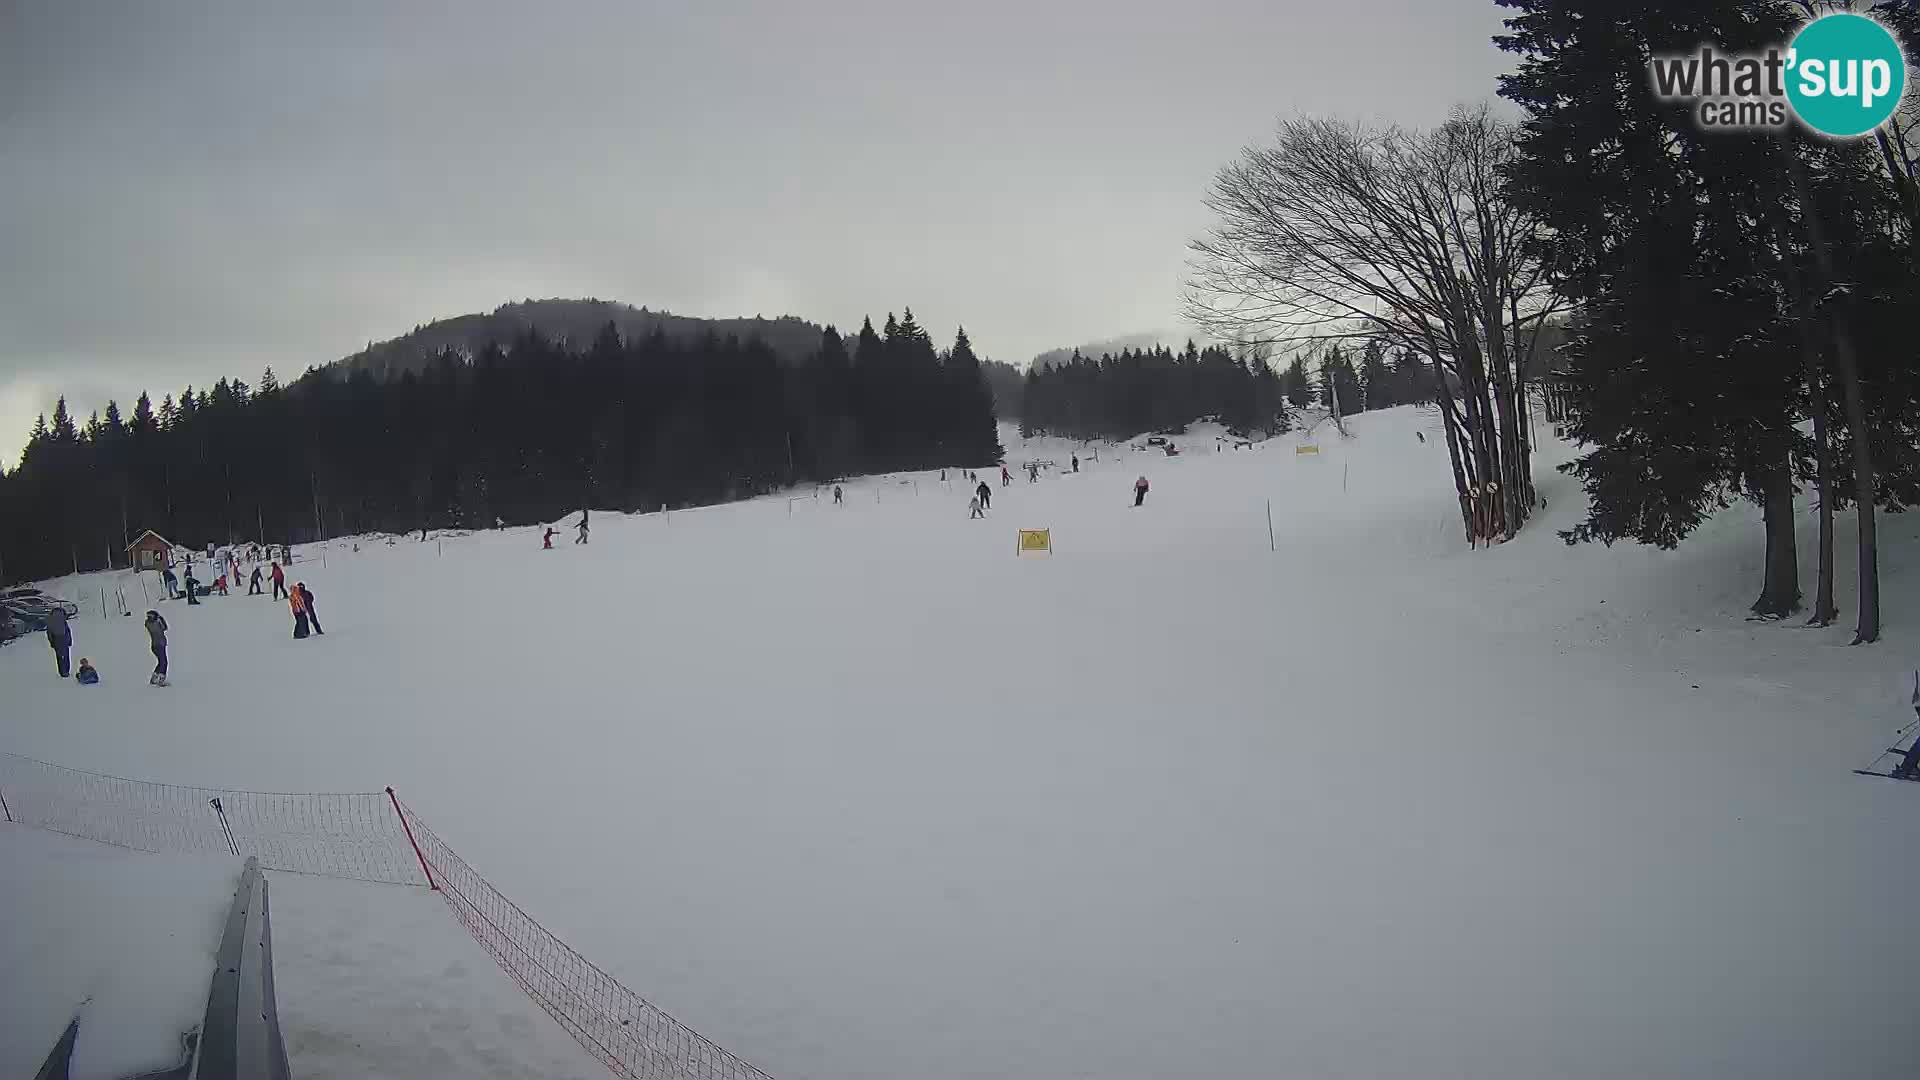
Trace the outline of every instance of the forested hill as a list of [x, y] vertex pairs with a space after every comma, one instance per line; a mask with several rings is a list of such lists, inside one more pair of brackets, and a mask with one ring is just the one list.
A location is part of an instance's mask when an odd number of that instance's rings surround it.
[[822, 327], [794, 316], [710, 319], [682, 316], [599, 299], [544, 299], [504, 304], [490, 312], [461, 315], [416, 327], [412, 332], [369, 347], [321, 369], [344, 377], [362, 369], [383, 380], [425, 370], [432, 358], [448, 347], [470, 356], [493, 343], [510, 343], [531, 329], [572, 351], [582, 351], [610, 321], [626, 341], [640, 341], [652, 335], [656, 329], [676, 343], [693, 343], [709, 332], [723, 340], [732, 336], [743, 343], [758, 339], [783, 360], [797, 363], [818, 349]]

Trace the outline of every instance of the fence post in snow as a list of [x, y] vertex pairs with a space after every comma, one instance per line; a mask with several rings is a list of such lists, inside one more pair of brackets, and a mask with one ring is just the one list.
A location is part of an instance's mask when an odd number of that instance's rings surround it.
[[385, 790], [396, 815], [400, 821], [427, 880], [430, 890], [438, 891], [438, 887], [433, 878], [432, 874], [407, 821], [400, 809], [393, 787], [388, 786]]
[[1269, 498], [1266, 503], [1267, 521], [1268, 526], [1271, 551], [1277, 551], [1277, 546], [1275, 540], [1272, 517], [1271, 506], [1271, 501]]
[[9, 823], [14, 823], [14, 819], [11, 816], [10, 807], [6, 802], [3, 792], [0, 792], [0, 812], [4, 812], [5, 819]]
[[1346, 493], [1348, 489], [1348, 484], [1347, 480], [1348, 476], [1348, 465], [1343, 462], [1343, 474], [1342, 487], [1343, 493]]

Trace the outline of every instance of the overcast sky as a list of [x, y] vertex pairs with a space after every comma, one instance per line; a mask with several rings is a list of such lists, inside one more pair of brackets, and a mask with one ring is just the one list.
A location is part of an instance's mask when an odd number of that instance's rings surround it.
[[1200, 200], [1215, 169], [1293, 110], [1430, 125], [1454, 103], [1489, 99], [1507, 60], [1488, 43], [1501, 17], [1491, 0], [1082, 2], [753, 0], [574, 4], [481, 3], [0, 0], [0, 459], [12, 466], [33, 418], [64, 392], [77, 413], [232, 375], [252, 383], [269, 363], [285, 378], [431, 320], [527, 297], [594, 296], [695, 315], [792, 314], [845, 326], [907, 306], [942, 339], [962, 322], [985, 356], [1021, 362], [1047, 347], [1176, 326], [1184, 242], [1207, 224]]

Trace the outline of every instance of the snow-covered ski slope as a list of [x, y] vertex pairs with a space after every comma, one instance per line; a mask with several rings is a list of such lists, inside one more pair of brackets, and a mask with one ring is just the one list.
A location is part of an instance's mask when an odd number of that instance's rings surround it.
[[[1564, 545], [1555, 534], [1581, 516], [1578, 488], [1550, 468], [1572, 451], [1549, 445], [1536, 471], [1549, 505], [1511, 545], [1467, 551], [1436, 426], [1415, 409], [1354, 417], [1350, 442], [1322, 428], [1316, 457], [1295, 455], [1300, 436], [1216, 454], [1211, 432], [1179, 437], [1180, 458], [1107, 447], [1079, 473], [1026, 482], [1020, 461], [1066, 458], [1072, 444], [1005, 438], [1015, 476], [984, 522], [967, 520], [966, 484], [922, 474], [848, 482], [845, 504], [783, 497], [643, 518], [595, 513], [590, 546], [541, 551], [537, 529], [309, 550], [293, 574], [314, 588], [327, 636], [293, 642], [284, 605], [242, 596], [163, 606], [173, 627], [172, 687], [154, 690], [138, 618], [77, 619], [76, 646], [106, 678], [92, 689], [59, 682], [41, 640], [0, 649], [0, 749], [119, 775], [268, 790], [364, 790], [391, 783], [479, 870], [562, 938], [691, 1026], [785, 1080], [908, 1077], [1911, 1077], [1920, 973], [1907, 954], [1920, 882], [1920, 787], [1853, 775], [1906, 720], [1909, 672], [1920, 659], [1920, 522], [1883, 519], [1889, 636], [1880, 646], [1847, 649], [1848, 630], [1744, 621], [1763, 555], [1754, 511], [1727, 510], [1678, 551]], [[1016, 528], [1053, 528], [1053, 556], [1016, 558]], [[1144, 473], [1153, 491], [1137, 511], [1129, 489]], [[422, 1040], [466, 1037], [423, 1024]]]

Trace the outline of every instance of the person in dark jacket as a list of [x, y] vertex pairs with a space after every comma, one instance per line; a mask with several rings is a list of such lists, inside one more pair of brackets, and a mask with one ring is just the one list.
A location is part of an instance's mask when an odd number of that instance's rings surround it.
[[270, 562], [270, 575], [273, 587], [273, 599], [280, 600], [286, 593], [284, 572], [278, 560]]
[[296, 588], [289, 591], [289, 607], [294, 619], [293, 638], [297, 640], [309, 637], [310, 633], [310, 628], [306, 612], [304, 594]]
[[1143, 476], [1139, 476], [1134, 487], [1135, 501], [1134, 506], [1139, 507], [1142, 505], [1149, 489], [1149, 481]]
[[93, 666], [88, 658], [82, 657], [79, 661], [74, 676], [76, 683], [83, 685], [96, 685], [100, 680], [97, 670]]
[[187, 601], [190, 607], [199, 605], [198, 592], [198, 582], [194, 575], [193, 569], [190, 565], [186, 571], [184, 579]]
[[1076, 473], [1080, 472], [1079, 467], [1080, 463], [1076, 453], [1071, 458], [1071, 466], [1072, 472]]
[[318, 620], [314, 604], [314, 594], [303, 582], [296, 583], [295, 587], [303, 596], [307, 618], [314, 633], [323, 635], [324, 633]]
[[178, 598], [178, 579], [172, 568], [168, 566], [163, 568], [162, 579], [167, 591], [169, 600]]
[[543, 537], [543, 550], [552, 550], [552, 539], [556, 534], [556, 530], [549, 526], [545, 530]]
[[262, 570], [256, 565], [253, 569], [251, 574], [249, 588], [247, 595], [258, 595], [263, 594], [262, 583]]
[[588, 544], [589, 524], [589, 514], [587, 509], [583, 507], [581, 519], [576, 526], [578, 533], [575, 541], [576, 545]]
[[150, 638], [151, 650], [157, 661], [156, 669], [150, 678], [150, 685], [167, 686], [168, 661], [167, 644], [167, 622], [157, 611], [149, 610], [146, 615], [145, 626]]
[[985, 481], [981, 481], [976, 489], [976, 493], [982, 505], [983, 509], [991, 510], [991, 488]]
[[56, 606], [49, 613], [46, 626], [46, 632], [49, 643], [55, 654], [59, 678], [67, 678], [70, 673], [70, 651], [72, 644], [72, 635], [68, 620], [68, 616], [64, 609]]

